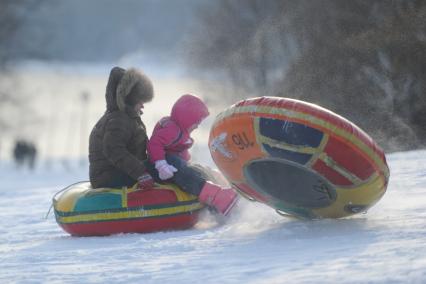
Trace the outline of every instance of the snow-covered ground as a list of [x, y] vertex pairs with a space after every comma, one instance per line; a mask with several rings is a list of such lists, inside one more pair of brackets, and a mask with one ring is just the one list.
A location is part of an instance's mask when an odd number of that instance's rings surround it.
[[[43, 159], [53, 159], [50, 163], [40, 162], [36, 171], [18, 170], [1, 156], [0, 169], [0, 283], [299, 283], [426, 283], [426, 151], [416, 151], [389, 155], [388, 160], [391, 170], [391, 178], [387, 193], [368, 213], [340, 220], [301, 221], [282, 217], [266, 206], [242, 200], [237, 211], [227, 223], [219, 225], [207, 214], [192, 230], [143, 234], [132, 234], [83, 238], [71, 237], [56, 224], [53, 214], [45, 218], [55, 192], [76, 181], [87, 180], [87, 165], [81, 166], [79, 159], [87, 145], [80, 145], [79, 134], [87, 135], [93, 125], [104, 110], [104, 90], [110, 66], [91, 68], [84, 67], [67, 69], [60, 66], [34, 66], [21, 73], [22, 92], [34, 94], [31, 105], [40, 110], [40, 117], [50, 117], [50, 122], [24, 132], [37, 141]], [[150, 130], [158, 119], [168, 113], [173, 102], [181, 93], [189, 92], [204, 95], [190, 79], [163, 75], [148, 68], [147, 73], [151, 75], [156, 89], [156, 98], [148, 105], [142, 117]], [[213, 166], [207, 147], [208, 129], [217, 110], [212, 110], [212, 116], [196, 132], [196, 145], [192, 151], [195, 161]], [[91, 94], [88, 120], [84, 134], [79, 123], [82, 116], [80, 94], [86, 91]], [[65, 167], [63, 157], [72, 156], [78, 160]], [[7, 147], [3, 142], [2, 151]]]
[[53, 194], [67, 184], [87, 179], [86, 169], [76, 167], [72, 170], [64, 171], [59, 167], [48, 170], [40, 168], [35, 172], [14, 169], [10, 164], [0, 164], [0, 283], [299, 283], [426, 283], [426, 151], [414, 151], [389, 155], [388, 160], [391, 170], [391, 178], [388, 190], [380, 202], [365, 214], [338, 220], [300, 221], [281, 217], [265, 206], [243, 200], [235, 215], [225, 224], [219, 225], [208, 214], [192, 230], [141, 234], [124, 234], [105, 237], [71, 237], [59, 228], [52, 214], [45, 219]]

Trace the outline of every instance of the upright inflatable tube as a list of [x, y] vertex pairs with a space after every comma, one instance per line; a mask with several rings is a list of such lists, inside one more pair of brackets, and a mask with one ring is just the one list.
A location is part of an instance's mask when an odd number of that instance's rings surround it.
[[365, 211], [376, 203], [385, 193], [389, 178], [389, 171], [383, 150], [361, 129], [346, 119], [328, 110], [313, 104], [293, 99], [272, 97], [259, 97], [238, 102], [218, 115], [211, 129], [209, 140], [209, 147], [214, 162], [232, 185], [243, 195], [250, 199], [264, 203], [275, 209], [281, 214], [287, 214], [302, 218], [314, 219], [319, 218], [339, 218]]

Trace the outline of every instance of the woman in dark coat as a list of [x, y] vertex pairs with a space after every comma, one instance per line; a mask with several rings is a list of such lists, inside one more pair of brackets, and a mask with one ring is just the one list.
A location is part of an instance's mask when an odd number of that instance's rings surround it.
[[147, 137], [146, 128], [140, 117], [144, 104], [152, 100], [153, 96], [153, 87], [149, 78], [145, 75], [135, 69], [130, 69], [126, 70], [119, 67], [115, 67], [111, 70], [106, 90], [106, 111], [96, 124], [91, 132], [89, 142], [90, 181], [93, 188], [106, 187], [113, 187], [132, 186], [145, 175], [146, 170], [145, 163], [147, 159], [146, 149], [147, 141]]

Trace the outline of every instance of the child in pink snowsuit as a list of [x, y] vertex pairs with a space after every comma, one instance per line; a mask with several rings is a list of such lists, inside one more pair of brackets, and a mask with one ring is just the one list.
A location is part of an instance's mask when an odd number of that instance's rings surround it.
[[187, 165], [190, 158], [190, 154], [188, 150], [194, 142], [190, 135], [209, 114], [207, 107], [201, 99], [193, 95], [187, 94], [180, 97], [175, 103], [172, 108], [171, 115], [161, 119], [156, 125], [147, 146], [149, 158], [152, 164], [149, 168], [149, 172], [157, 182], [168, 180], [176, 184], [183, 190], [189, 193], [199, 196], [200, 201], [214, 208], [223, 215], [227, 215], [237, 199], [237, 194], [231, 189], [226, 189], [206, 180], [195, 170]]

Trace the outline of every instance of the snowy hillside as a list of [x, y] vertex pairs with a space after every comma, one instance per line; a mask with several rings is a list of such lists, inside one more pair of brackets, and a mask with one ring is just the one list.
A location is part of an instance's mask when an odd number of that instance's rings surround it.
[[426, 283], [426, 150], [388, 155], [388, 160], [391, 170], [391, 178], [389, 188], [383, 199], [366, 214], [338, 220], [304, 221], [282, 218], [265, 206], [243, 200], [237, 213], [226, 224], [218, 225], [211, 216], [206, 215], [196, 228], [190, 230], [147, 234], [135, 234], [82, 238], [69, 236], [58, 227], [52, 214], [44, 220], [53, 194], [64, 186], [78, 180], [87, 180], [86, 169], [70, 171], [40, 169], [35, 173], [17, 171], [10, 165], [1, 164], [0, 207], [0, 283], [299, 283]]

